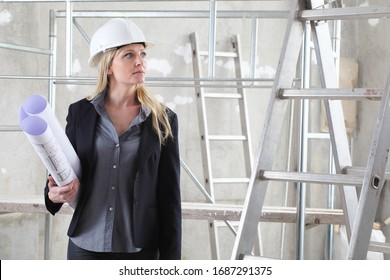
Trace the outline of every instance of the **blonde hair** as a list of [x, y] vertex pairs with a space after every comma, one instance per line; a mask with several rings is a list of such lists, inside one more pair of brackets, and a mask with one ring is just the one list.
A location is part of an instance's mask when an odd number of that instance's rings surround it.
[[[142, 84], [138, 84], [136, 88], [136, 97], [139, 102], [148, 109], [149, 115], [151, 114], [153, 126], [155, 132], [159, 138], [160, 144], [164, 144], [169, 137], [173, 137], [172, 130], [169, 121], [168, 111], [166, 106], [157, 100], [154, 94], [148, 91], [146, 87]], [[105, 91], [109, 84], [108, 74], [108, 70], [111, 64], [113, 59], [118, 53], [119, 49], [109, 51], [99, 54], [99, 57], [94, 61], [97, 61], [96, 65], [98, 70], [98, 80], [97, 85], [94, 92], [87, 97], [88, 101], [94, 99], [97, 95], [101, 94]]]

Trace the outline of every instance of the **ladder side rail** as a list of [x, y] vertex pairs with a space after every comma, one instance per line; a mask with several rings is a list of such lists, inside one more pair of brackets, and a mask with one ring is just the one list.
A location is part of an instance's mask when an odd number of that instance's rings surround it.
[[252, 173], [237, 234], [232, 253], [232, 259], [239, 259], [246, 255], [250, 255], [252, 251], [253, 246], [257, 233], [258, 221], [258, 217], [261, 213], [267, 187], [267, 181], [258, 181], [258, 175], [261, 170], [271, 169], [273, 164], [273, 156], [276, 152], [280, 133], [287, 110], [288, 104], [287, 100], [278, 99], [278, 89], [291, 87], [293, 82], [295, 73], [290, 69], [295, 69], [297, 64], [302, 42], [302, 38], [304, 26], [301, 21], [296, 18], [297, 11], [305, 7], [305, 0], [293, 0], [292, 7], [282, 48], [274, 85], [272, 91], [265, 118], [260, 143], [258, 154]]
[[[325, 107], [329, 129], [336, 171], [338, 173], [342, 173], [343, 168], [352, 165], [352, 163], [344, 120], [344, 118], [341, 100], [324, 100]], [[313, 41], [315, 48], [320, 72], [321, 86], [324, 88], [337, 88], [338, 84], [334, 60], [329, 29], [327, 22], [316, 23], [316, 22], [311, 21]], [[340, 190], [343, 203], [343, 207], [345, 216], [345, 223], [348, 237], [350, 236], [356, 214], [358, 202], [356, 187], [344, 185]], [[318, 6], [319, 2], [325, 3], [323, 0], [310, 0], [310, 5]], [[312, 3], [318, 3], [315, 5]]]
[[[209, 135], [207, 122], [207, 118], [206, 101], [204, 97], [204, 87], [202, 87], [202, 82], [198, 81], [195, 81], [195, 86], [197, 101], [197, 105], [200, 135], [201, 139], [201, 143], [202, 157], [203, 161], [207, 161], [203, 165], [205, 181], [205, 187], [209, 193], [209, 194], [214, 199], [214, 194], [212, 188], [212, 174], [210, 154]], [[190, 40], [192, 45], [193, 55], [193, 68], [194, 74], [196, 78], [201, 78], [202, 74], [201, 56], [200, 55], [198, 42], [199, 42], [197, 33], [195, 32], [190, 35]]]
[[[243, 135], [247, 138], [243, 142], [243, 146], [245, 161], [245, 165], [246, 175], [249, 179], [253, 166], [252, 151], [252, 145], [250, 129], [249, 120], [247, 95], [246, 90], [242, 86], [244, 82], [240, 81], [237, 84], [237, 92], [242, 96], [238, 101], [239, 106], [242, 135]], [[236, 34], [232, 39], [233, 48], [238, 55], [234, 58], [235, 62], [235, 68], [236, 78], [241, 79], [243, 78], [241, 61], [242, 61], [240, 38], [239, 34]]]
[[390, 96], [390, 68], [380, 106], [377, 119], [377, 123], [372, 141], [371, 148], [359, 200], [356, 218], [351, 237], [350, 244], [347, 254], [347, 259], [366, 259], [369, 246], [372, 229], [382, 188], [385, 182], [385, 171], [390, 145], [389, 139], [390, 137], [390, 112], [389, 108]]
[[[206, 102], [204, 94], [204, 90], [200, 81], [195, 81], [195, 85], [197, 104], [199, 128], [201, 135], [201, 147], [205, 185], [205, 189], [213, 200], [214, 198], [213, 178], [212, 171], [211, 156], [209, 136], [207, 121], [207, 117]], [[194, 74], [196, 78], [201, 78], [202, 74], [202, 70], [201, 59], [198, 36], [196, 32], [189, 35], [192, 48], [193, 68]], [[209, 230], [211, 257], [213, 259], [219, 259], [219, 251], [218, 232], [213, 220], [208, 222]]]
[[[243, 145], [243, 151], [245, 166], [245, 177], [250, 178], [253, 166], [251, 133], [250, 129], [248, 109], [247, 92], [243, 86], [243, 82], [239, 81], [237, 84], [237, 93], [242, 97], [238, 99], [241, 129], [241, 132], [245, 139], [242, 143]], [[234, 59], [235, 63], [235, 68], [236, 78], [241, 79], [243, 78], [242, 67], [242, 61], [241, 44], [240, 35], [236, 34], [232, 39], [233, 50], [235, 50], [236, 56]], [[254, 252], [259, 255], [262, 254], [262, 241], [260, 223], [258, 227], [256, 239], [254, 245]]]

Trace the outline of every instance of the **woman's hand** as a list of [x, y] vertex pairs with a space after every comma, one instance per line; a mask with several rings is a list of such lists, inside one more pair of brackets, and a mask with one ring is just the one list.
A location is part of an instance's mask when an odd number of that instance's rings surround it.
[[49, 189], [48, 196], [51, 201], [55, 203], [66, 203], [64, 202], [71, 203], [77, 201], [77, 197], [80, 184], [78, 179], [75, 179], [68, 184], [68, 185], [61, 187], [58, 186], [54, 180], [52, 176], [48, 175], [48, 185]]

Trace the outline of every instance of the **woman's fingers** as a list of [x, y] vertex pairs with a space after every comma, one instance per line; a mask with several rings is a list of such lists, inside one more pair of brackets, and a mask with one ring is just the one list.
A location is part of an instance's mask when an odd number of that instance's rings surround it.
[[58, 187], [54, 180], [50, 175], [48, 178], [49, 182], [48, 187], [49, 185], [49, 194], [48, 192], [49, 199], [55, 203], [59, 203], [72, 202], [76, 197], [78, 193], [79, 185], [79, 180], [77, 179], [73, 180], [72, 182], [67, 185], [62, 187]]

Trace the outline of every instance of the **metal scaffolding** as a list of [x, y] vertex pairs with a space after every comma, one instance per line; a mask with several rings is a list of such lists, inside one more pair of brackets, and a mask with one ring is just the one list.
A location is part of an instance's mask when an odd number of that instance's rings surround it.
[[[74, 3], [88, 3], [92, 4], [96, 2], [104, 3], [129, 2], [193, 2], [189, 0], [144, 1], [106, 0], [95, 1], [91, 0], [29, 0], [3, 0], [2, 3], [61, 3], [65, 5], [65, 10], [49, 9], [49, 45], [47, 49], [23, 46], [5, 42], [0, 42], [0, 48], [37, 54], [45, 56], [48, 60], [49, 70], [47, 76], [20, 75], [16, 73], [12, 75], [0, 75], [0, 80], [31, 80], [47, 81], [49, 103], [55, 108], [57, 93], [56, 86], [61, 84], [78, 85], [93, 85], [96, 81], [95, 77], [72, 76], [73, 61], [74, 29], [78, 31], [87, 43], [91, 40], [79, 20], [86, 18], [90, 19], [120, 17], [165, 19], [172, 18], [192, 18], [208, 20], [208, 44], [209, 60], [207, 72], [208, 76], [203, 78], [185, 77], [148, 77], [145, 84], [150, 87], [178, 87], [235, 88], [239, 87], [253, 89], [272, 88], [273, 79], [256, 78], [255, 68], [256, 64], [258, 43], [258, 29], [259, 19], [286, 19], [290, 11], [256, 10], [245, 10], [245, 4], [242, 10], [218, 10], [218, 2], [225, 2], [214, 0], [203, 0], [208, 3], [208, 9], [202, 10], [143, 10], [133, 11], [104, 10], [98, 11], [92, 10], [74, 10]], [[215, 64], [217, 19], [243, 19], [251, 21], [250, 40], [249, 78], [223, 78], [215, 76]], [[203, 205], [187, 203], [183, 207], [183, 218], [197, 219], [234, 220], [239, 220], [241, 206], [222, 207], [216, 204], [201, 182], [182, 158], [181, 165], [183, 169], [209, 204], [208, 208]], [[282, 217], [288, 222], [294, 222], [300, 219], [303, 224], [314, 217], [323, 217], [315, 223], [342, 223], [340, 217], [340, 211], [336, 209], [331, 211], [318, 213], [306, 209], [306, 216], [295, 216], [293, 209], [269, 208], [269, 215], [259, 218], [271, 222], [273, 213], [276, 221]], [[58, 52], [57, 39], [59, 35], [65, 35], [65, 76], [57, 75]], [[46, 260], [50, 258], [50, 247], [51, 217], [46, 213], [45, 244], [44, 256]], [[22, 206], [31, 202], [20, 201], [19, 205], [12, 204], [8, 209], [0, 209], [5, 212], [19, 211], [29, 212]], [[0, 125], [0, 132], [21, 131], [18, 125]], [[65, 30], [60, 34], [57, 27], [60, 20], [65, 21]], [[44, 213], [44, 209], [35, 207], [35, 212]], [[71, 213], [65, 207], [64, 213]]]

